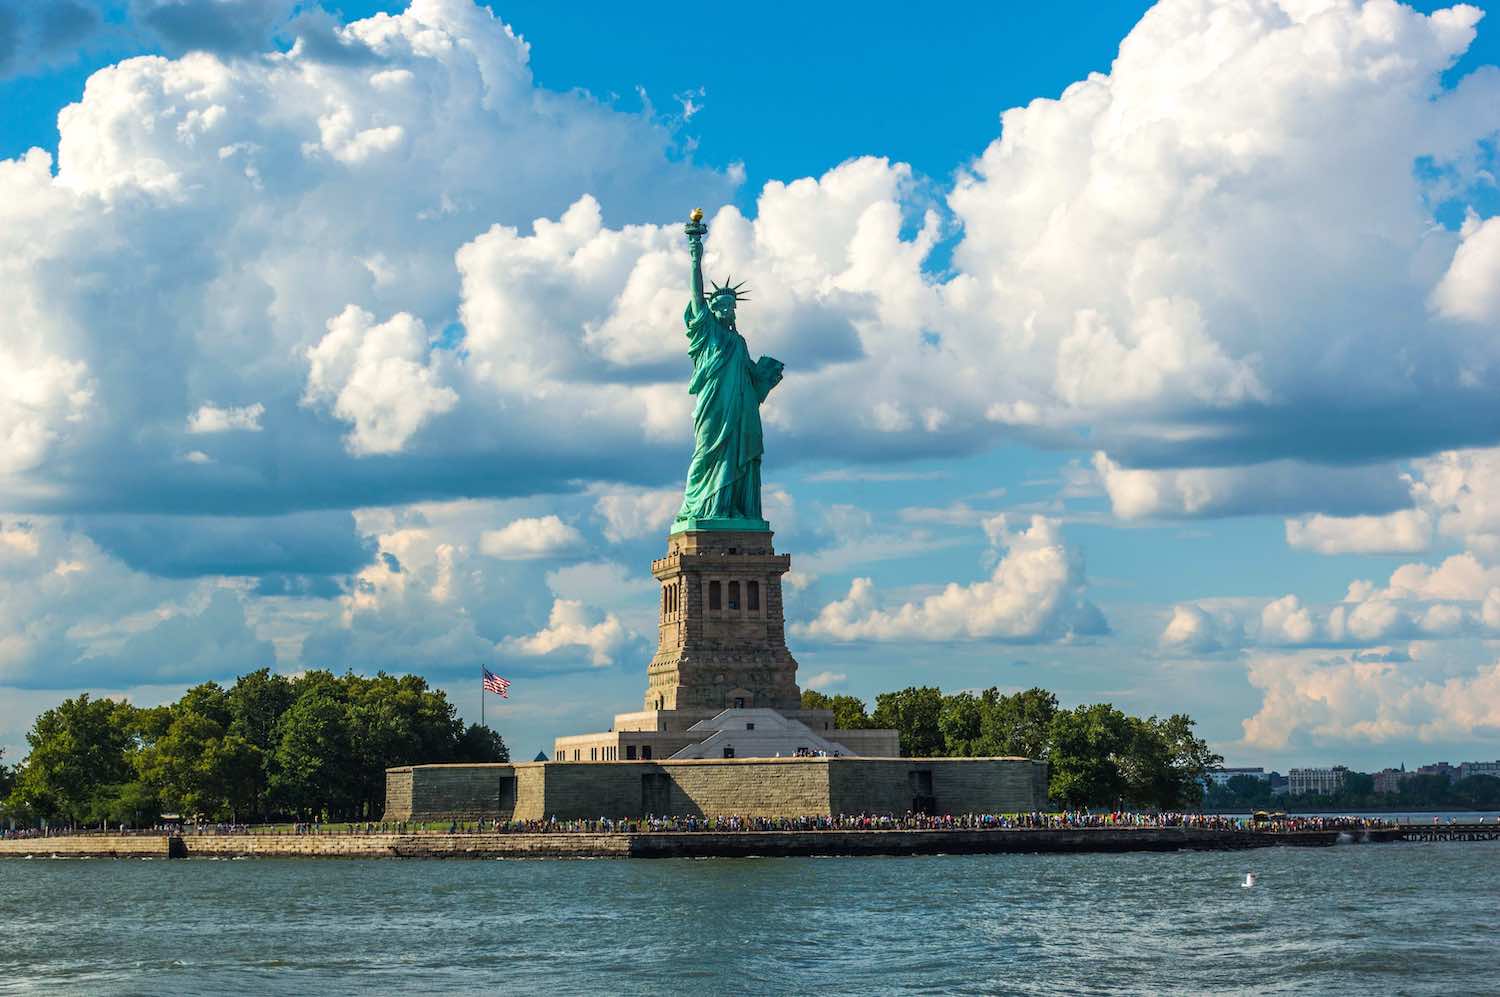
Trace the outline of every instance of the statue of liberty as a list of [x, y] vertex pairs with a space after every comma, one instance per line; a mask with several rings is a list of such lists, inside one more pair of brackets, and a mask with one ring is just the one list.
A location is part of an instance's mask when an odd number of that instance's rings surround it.
[[707, 232], [700, 209], [695, 209], [686, 227], [692, 264], [691, 281], [692, 297], [684, 315], [693, 369], [689, 390], [696, 398], [694, 413], [695, 445], [686, 481], [684, 499], [672, 527], [672, 533], [694, 530], [770, 530], [761, 510], [761, 463], [764, 448], [759, 406], [782, 377], [783, 363], [764, 355], [752, 365], [745, 340], [736, 327], [735, 316], [743, 285], [714, 285], [706, 296], [702, 271], [703, 239]]

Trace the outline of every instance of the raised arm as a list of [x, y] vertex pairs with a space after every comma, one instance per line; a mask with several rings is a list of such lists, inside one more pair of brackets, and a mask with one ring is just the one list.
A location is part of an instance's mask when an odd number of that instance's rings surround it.
[[707, 226], [702, 224], [703, 214], [701, 208], [695, 208], [685, 229], [688, 239], [691, 262], [691, 282], [692, 302], [695, 316], [703, 314], [707, 309], [701, 265], [703, 253], [703, 238], [707, 231]]

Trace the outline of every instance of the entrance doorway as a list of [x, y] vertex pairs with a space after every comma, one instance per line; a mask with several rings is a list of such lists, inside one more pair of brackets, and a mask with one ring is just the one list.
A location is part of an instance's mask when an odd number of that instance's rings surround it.
[[641, 776], [642, 795], [641, 800], [641, 816], [658, 815], [665, 815], [670, 813], [671, 786], [669, 777], [664, 773], [646, 773]]
[[932, 771], [928, 769], [916, 769], [909, 772], [909, 780], [912, 797], [912, 811], [917, 814], [928, 815], [935, 813], [937, 808], [933, 787]]

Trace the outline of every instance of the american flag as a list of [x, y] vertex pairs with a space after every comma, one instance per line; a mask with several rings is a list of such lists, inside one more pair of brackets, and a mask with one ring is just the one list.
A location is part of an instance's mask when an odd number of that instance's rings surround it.
[[482, 682], [484, 691], [492, 692], [503, 698], [508, 698], [509, 681], [492, 673], [486, 668], [482, 668], [483, 676]]

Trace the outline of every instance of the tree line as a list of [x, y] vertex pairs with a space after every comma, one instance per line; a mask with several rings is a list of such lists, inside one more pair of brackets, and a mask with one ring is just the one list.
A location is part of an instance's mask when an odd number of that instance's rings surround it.
[[476, 724], [464, 727], [447, 695], [416, 675], [337, 676], [321, 669], [290, 678], [261, 669], [239, 677], [228, 689], [210, 681], [193, 687], [173, 704], [147, 708], [82, 694], [42, 713], [27, 736], [29, 755], [11, 769], [0, 764], [0, 795], [7, 817], [22, 823], [53, 822], [88, 826], [106, 821], [134, 826], [153, 825], [164, 812], [213, 821], [262, 822], [277, 819], [378, 819], [383, 811], [386, 767], [425, 762], [508, 762], [509, 753], [500, 735]]
[[1500, 809], [1500, 780], [1483, 774], [1456, 781], [1439, 774], [1412, 774], [1402, 781], [1397, 791], [1392, 793], [1375, 793], [1373, 775], [1351, 771], [1345, 774], [1343, 785], [1337, 793], [1326, 795], [1273, 795], [1268, 781], [1242, 775], [1231, 777], [1224, 785], [1211, 787], [1207, 795], [1208, 804], [1217, 809], [1254, 810], [1283, 809], [1291, 805], [1300, 810], [1338, 809], [1367, 810]]
[[899, 732], [902, 755], [914, 757], [1020, 756], [1045, 760], [1049, 765], [1049, 795], [1055, 804], [1066, 807], [1196, 808], [1202, 804], [1205, 773], [1224, 760], [1196, 736], [1194, 720], [1185, 715], [1133, 717], [1108, 704], [1090, 704], [1062, 710], [1055, 695], [1039, 687], [1007, 695], [992, 687], [979, 693], [961, 692], [945, 695], [936, 687], [915, 687], [877, 695], [873, 714], [858, 697], [806, 691], [801, 699], [804, 709], [832, 709], [837, 728], [893, 728]]
[[[176, 703], [148, 708], [83, 694], [42, 713], [27, 736], [29, 755], [12, 768], [0, 763], [0, 795], [6, 815], [19, 822], [152, 824], [165, 812], [215, 821], [262, 822], [277, 819], [378, 819], [383, 811], [386, 768], [416, 762], [506, 762], [510, 757], [501, 736], [476, 724], [465, 728], [445, 694], [416, 675], [363, 677], [315, 670], [291, 679], [263, 669], [241, 676], [227, 689], [212, 681], [190, 688]], [[945, 695], [935, 687], [915, 687], [877, 695], [873, 712], [858, 697], [805, 692], [803, 708], [832, 710], [841, 728], [894, 728], [907, 757], [1024, 756], [1049, 762], [1049, 794], [1060, 807], [1109, 806], [1173, 809], [1201, 806], [1205, 773], [1223, 760], [1196, 736], [1193, 721], [1185, 715], [1133, 717], [1106, 703], [1062, 709], [1053, 693], [1037, 688], [1006, 695], [994, 689]]]

